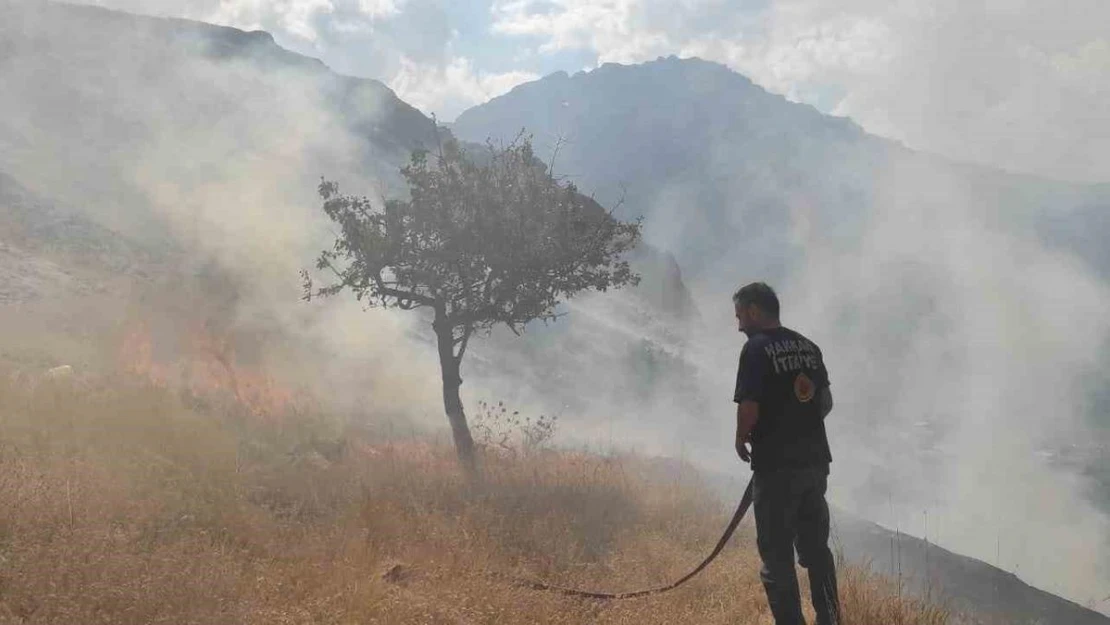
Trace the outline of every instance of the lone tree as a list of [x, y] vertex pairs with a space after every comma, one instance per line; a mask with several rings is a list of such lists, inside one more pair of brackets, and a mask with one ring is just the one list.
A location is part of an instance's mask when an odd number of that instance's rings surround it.
[[410, 191], [408, 199], [388, 199], [376, 204], [363, 197], [341, 195], [337, 184], [323, 179], [319, 187], [325, 213], [341, 228], [333, 248], [320, 254], [315, 267], [333, 274], [335, 282], [316, 288], [305, 271], [305, 298], [334, 295], [346, 289], [371, 306], [430, 309], [441, 369], [443, 402], [461, 465], [470, 472], [475, 471], [474, 445], [459, 393], [461, 362], [473, 334], [503, 323], [517, 334], [530, 320], [554, 320], [559, 302], [583, 290], [605, 290], [639, 282], [622, 255], [640, 241], [641, 222], [622, 222], [570, 184], [560, 181], [534, 155], [530, 139], [520, 138], [505, 148], [489, 147], [480, 160], [471, 158], [454, 138], [444, 142], [435, 155], [419, 149], [401, 171]]

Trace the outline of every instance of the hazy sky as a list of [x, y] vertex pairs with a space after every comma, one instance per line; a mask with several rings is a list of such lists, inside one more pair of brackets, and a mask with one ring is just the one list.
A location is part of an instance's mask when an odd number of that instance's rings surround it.
[[244, 28], [269, 30], [283, 46], [320, 58], [339, 72], [382, 79], [412, 104], [448, 122], [467, 107], [504, 92], [517, 84], [557, 70], [578, 71], [606, 62], [640, 62], [668, 55], [699, 56], [726, 64], [773, 91], [834, 114], [850, 116], [873, 132], [951, 157], [1062, 178], [1110, 182], [1110, 7], [1106, 0], [1072, 0], [1056, 4], [1038, 0], [542, 0], [78, 0], [124, 10], [194, 18]]

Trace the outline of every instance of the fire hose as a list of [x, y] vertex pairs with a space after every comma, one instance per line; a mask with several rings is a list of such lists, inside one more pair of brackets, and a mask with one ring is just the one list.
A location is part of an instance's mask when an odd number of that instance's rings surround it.
[[734, 514], [712, 552], [697, 567], [681, 578], [667, 585], [648, 589], [617, 593], [596, 592], [562, 587], [538, 581], [519, 579], [515, 580], [518, 584], [535, 590], [548, 591], [569, 596], [589, 598], [603, 600], [615, 600], [632, 598], [664, 593], [683, 585], [704, 570], [722, 551], [731, 538], [743, 518], [752, 504], [753, 496], [753, 482], [749, 481], [748, 485]]

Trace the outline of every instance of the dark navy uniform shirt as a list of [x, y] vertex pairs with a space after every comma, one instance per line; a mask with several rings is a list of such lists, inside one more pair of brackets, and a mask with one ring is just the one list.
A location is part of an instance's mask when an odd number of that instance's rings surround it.
[[733, 401], [753, 400], [759, 404], [759, 418], [751, 434], [753, 471], [770, 471], [782, 468], [827, 467], [832, 460], [819, 401], [819, 392], [830, 384], [820, 349], [811, 341], [795, 331], [781, 327], [754, 332], [744, 346], [740, 358]]

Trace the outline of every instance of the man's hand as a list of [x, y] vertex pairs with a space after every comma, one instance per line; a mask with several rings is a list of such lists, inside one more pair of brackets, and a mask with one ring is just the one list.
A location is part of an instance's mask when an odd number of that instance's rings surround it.
[[749, 463], [751, 459], [750, 452], [748, 445], [751, 434], [759, 418], [759, 406], [757, 402], [749, 400], [742, 400], [738, 406], [737, 413], [737, 426], [735, 446], [740, 459], [745, 463]]
[[741, 460], [746, 463], [750, 463], [750, 451], [748, 447], [748, 443], [746, 439], [741, 437], [738, 435], [736, 439], [736, 450]]

